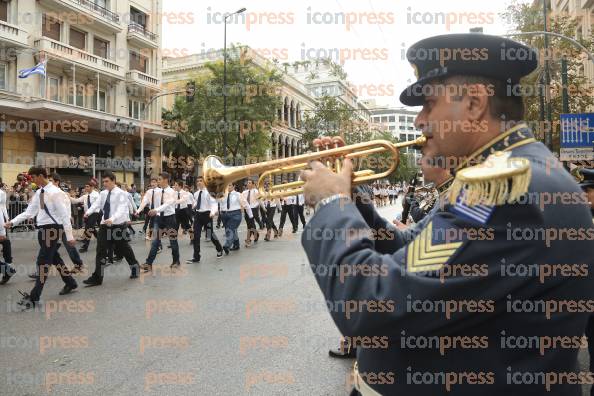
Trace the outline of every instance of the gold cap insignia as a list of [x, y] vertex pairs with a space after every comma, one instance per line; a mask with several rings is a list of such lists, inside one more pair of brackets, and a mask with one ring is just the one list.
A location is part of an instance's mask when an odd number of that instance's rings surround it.
[[531, 166], [528, 159], [518, 157], [510, 158], [512, 152], [502, 152], [498, 151], [490, 155], [484, 163], [463, 169], [457, 172], [449, 193], [449, 200], [451, 204], [456, 204], [460, 196], [461, 203], [469, 206], [482, 205], [501, 205], [514, 202], [527, 192], [531, 179]]

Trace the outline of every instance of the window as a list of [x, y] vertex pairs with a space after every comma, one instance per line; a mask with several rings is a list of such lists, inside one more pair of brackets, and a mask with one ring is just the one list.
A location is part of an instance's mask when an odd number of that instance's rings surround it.
[[399, 136], [399, 140], [402, 141], [406, 141], [407, 139], [407, 135], [403, 134], [400, 134]]
[[0, 3], [0, 20], [7, 22], [8, 22], [8, 2], [2, 1]]
[[414, 123], [414, 117], [407, 117], [407, 122], [410, 123]]
[[144, 119], [144, 115], [145, 105], [144, 103], [133, 100], [129, 100], [128, 111], [129, 109], [129, 116], [130, 118], [139, 119]]
[[408, 138], [410, 141], [415, 140], [415, 136], [414, 134], [410, 134], [409, 133]]
[[106, 110], [106, 95], [105, 91], [99, 90], [99, 108], [97, 108], [97, 90], [95, 90], [94, 93], [92, 100], [92, 109], [102, 111], [100, 112], [105, 112]]
[[129, 58], [130, 70], [135, 70], [140, 71], [144, 73], [146, 73], [147, 69], [147, 57], [144, 56], [137, 53], [133, 51], [129, 51]]
[[390, 116], [389, 118], [389, 122], [394, 123], [395, 121], [395, 116]]
[[[76, 104], [74, 105], [78, 106], [83, 107], [84, 103], [84, 95], [85, 86], [81, 84], [77, 84], [76, 87]], [[73, 89], [71, 84], [68, 88], [68, 104], [74, 104], [73, 101], [72, 91]]]
[[108, 8], [107, 1], [105, 0], [94, 0], [94, 3], [99, 6], [107, 9]]
[[384, 116], [383, 118], [382, 116], [381, 122], [383, 123], [387, 123], [388, 121], [388, 117]]
[[48, 92], [47, 99], [55, 101], [59, 101], [59, 79], [55, 77], [48, 77], [47, 88], [48, 86]]
[[7, 64], [1, 63], [0, 64], [0, 89], [4, 89], [3, 90], [7, 89], [6, 79], [7, 69]]
[[86, 50], [86, 33], [80, 31], [72, 28], [70, 28], [70, 37], [69, 44], [73, 47], [83, 50]]
[[94, 55], [107, 59], [108, 58], [109, 48], [109, 42], [98, 38], [94, 36], [94, 47], [93, 51]]
[[132, 24], [137, 24], [143, 27], [144, 28], [146, 28], [147, 24], [147, 15], [144, 13], [132, 7], [130, 7], [130, 20]]
[[42, 35], [57, 41], [60, 41], [61, 33], [61, 26], [60, 22], [56, 19], [48, 16], [44, 13], [42, 20]]

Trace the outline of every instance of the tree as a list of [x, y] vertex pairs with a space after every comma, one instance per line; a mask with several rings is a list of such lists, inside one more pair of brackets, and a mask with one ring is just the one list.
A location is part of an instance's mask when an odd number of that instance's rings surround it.
[[[263, 157], [270, 146], [270, 133], [277, 118], [277, 112], [281, 105], [280, 95], [281, 75], [275, 68], [267, 69], [254, 63], [244, 47], [233, 47], [229, 52], [227, 60], [227, 84], [223, 88], [223, 74], [224, 66], [222, 60], [204, 64], [204, 69], [192, 78], [196, 85], [194, 101], [186, 104], [185, 97], [177, 97], [173, 108], [170, 112], [164, 111], [163, 118], [171, 122], [176, 121], [181, 125], [186, 125], [186, 130], [179, 131], [174, 138], [165, 141], [166, 151], [201, 157], [212, 154], [221, 156], [223, 152], [223, 133], [228, 127], [228, 141], [227, 148], [234, 164], [248, 156]], [[227, 124], [224, 123], [223, 95], [227, 95]]]
[[[586, 78], [583, 72], [585, 55], [582, 51], [567, 40], [549, 36], [549, 52], [545, 51], [543, 34], [532, 36], [518, 36], [518, 40], [523, 42], [539, 51], [539, 67], [537, 71], [523, 80], [524, 89], [523, 94], [526, 111], [525, 120], [540, 126], [534, 130], [538, 138], [543, 139], [545, 128], [552, 128], [553, 144], [553, 149], [558, 152], [560, 144], [559, 138], [560, 132], [560, 114], [562, 114], [562, 98], [561, 57], [566, 54], [568, 66], [569, 107], [570, 113], [579, 113], [586, 112], [594, 106], [593, 83]], [[519, 32], [530, 32], [543, 30], [543, 18], [542, 7], [529, 4], [524, 4], [514, 0], [502, 14], [515, 28]], [[540, 124], [541, 110], [539, 91], [542, 86], [545, 59], [549, 59], [551, 80], [552, 125]], [[548, 25], [549, 31], [572, 37], [576, 34], [578, 23], [576, 19], [566, 15], [551, 16]], [[594, 33], [589, 37], [577, 38], [578, 41], [592, 52], [594, 48]]]

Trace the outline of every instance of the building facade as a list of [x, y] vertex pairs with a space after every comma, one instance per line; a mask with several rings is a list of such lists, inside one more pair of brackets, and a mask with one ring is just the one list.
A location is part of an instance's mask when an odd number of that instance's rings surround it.
[[[576, 39], [586, 38], [590, 37], [594, 31], [594, 0], [550, 0], [550, 4], [552, 15], [567, 15], [577, 20], [577, 26], [574, 37]], [[594, 62], [584, 58], [582, 73], [594, 84]], [[542, 2], [538, 1], [533, 4], [535, 5]]]
[[[95, 173], [98, 178], [103, 170], [114, 171], [120, 180], [130, 184], [139, 182], [140, 170], [141, 128], [144, 132], [145, 175], [159, 171], [162, 138], [173, 136], [162, 128], [159, 99], [147, 108], [150, 99], [161, 91], [161, 3], [150, 0], [10, 0], [0, 2], [0, 106], [1, 122], [0, 175], [7, 184], [34, 163], [59, 172], [74, 185], [80, 185]], [[18, 72], [42, 63], [46, 64], [47, 75], [33, 74], [26, 78], [18, 78]]]

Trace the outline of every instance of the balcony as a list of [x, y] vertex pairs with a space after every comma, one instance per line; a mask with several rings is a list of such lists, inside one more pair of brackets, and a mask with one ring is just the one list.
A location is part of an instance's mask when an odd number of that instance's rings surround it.
[[156, 91], [160, 91], [161, 89], [160, 84], [160, 80], [145, 73], [135, 70], [126, 73], [126, 83], [130, 84]]
[[111, 32], [121, 32], [122, 28], [119, 15], [97, 4], [92, 0], [39, 0], [40, 3], [50, 6], [57, 7], [61, 10], [69, 12], [82, 13], [86, 16], [92, 17], [96, 25], [105, 29]]
[[138, 46], [142, 48], [149, 47], [154, 48], [158, 48], [158, 35], [154, 33], [147, 30], [142, 25], [135, 23], [130, 23], [128, 26], [128, 32], [127, 39], [134, 45]]
[[586, 10], [591, 8], [594, 7], [594, 0], [581, 0], [581, 8]]
[[34, 42], [34, 46], [41, 52], [45, 52], [50, 55], [53, 55], [55, 58], [50, 57], [50, 61], [56, 61], [68, 64], [73, 62], [82, 67], [90, 69], [95, 72], [100, 72], [121, 80], [125, 78], [124, 68], [111, 61], [73, 47], [46, 37], [42, 37]]
[[19, 47], [28, 47], [27, 33], [23, 30], [17, 27], [6, 22], [0, 20], [0, 42], [8, 43], [12, 46]]

